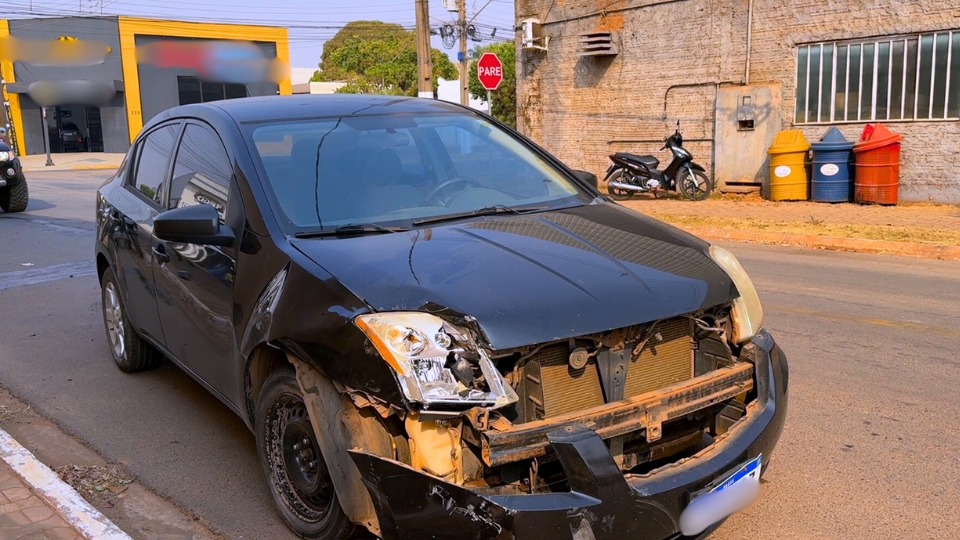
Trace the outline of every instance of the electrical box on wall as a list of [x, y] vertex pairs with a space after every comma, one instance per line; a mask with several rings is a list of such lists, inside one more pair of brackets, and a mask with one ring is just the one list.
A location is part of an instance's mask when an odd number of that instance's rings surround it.
[[737, 127], [738, 131], [753, 131], [755, 128], [755, 104], [753, 95], [740, 95], [738, 99], [737, 120]]

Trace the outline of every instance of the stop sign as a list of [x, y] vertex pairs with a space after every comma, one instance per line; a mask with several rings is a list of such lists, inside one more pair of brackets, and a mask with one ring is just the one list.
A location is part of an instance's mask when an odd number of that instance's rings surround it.
[[477, 63], [477, 76], [482, 86], [489, 91], [496, 90], [502, 81], [503, 77], [503, 66], [499, 58], [493, 53], [487, 52], [482, 54]]

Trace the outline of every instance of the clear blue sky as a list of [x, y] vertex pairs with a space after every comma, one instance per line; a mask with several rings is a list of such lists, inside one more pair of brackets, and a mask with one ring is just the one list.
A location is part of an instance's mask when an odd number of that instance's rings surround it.
[[[289, 28], [291, 63], [294, 67], [313, 67], [318, 63], [323, 42], [333, 36], [339, 27], [353, 20], [379, 20], [398, 23], [413, 28], [415, 21], [415, 0], [15, 0], [2, 2], [4, 18], [20, 18], [34, 16], [71, 16], [79, 13], [90, 15], [108, 14], [121, 14], [147, 17], [234, 22], [283, 26]], [[497, 28], [496, 41], [513, 37], [514, 11], [513, 0], [493, 0], [474, 20], [487, 39], [492, 29]], [[441, 0], [430, 0], [431, 27], [437, 28], [445, 22], [454, 20], [457, 12], [448, 12], [442, 7]], [[487, 0], [466, 0], [468, 19], [487, 4]], [[455, 61], [457, 49], [444, 50], [438, 35], [433, 37], [433, 46], [449, 53]]]

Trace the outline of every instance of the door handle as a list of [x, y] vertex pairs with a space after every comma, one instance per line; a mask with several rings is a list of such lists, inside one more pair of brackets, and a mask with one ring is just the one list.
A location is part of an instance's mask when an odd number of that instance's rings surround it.
[[165, 248], [162, 244], [158, 244], [153, 246], [152, 250], [156, 259], [162, 263], [169, 262], [170, 258], [168, 254], [165, 252]]

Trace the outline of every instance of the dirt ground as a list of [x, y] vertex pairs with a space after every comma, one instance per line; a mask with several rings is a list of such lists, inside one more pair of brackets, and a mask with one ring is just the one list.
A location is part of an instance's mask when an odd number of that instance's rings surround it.
[[919, 203], [906, 203], [896, 206], [881, 206], [803, 202], [771, 202], [754, 195], [743, 196], [725, 195], [698, 202], [669, 198], [656, 199], [646, 196], [638, 196], [621, 204], [684, 228], [711, 228], [768, 231], [918, 243], [960, 246], [960, 206]]

